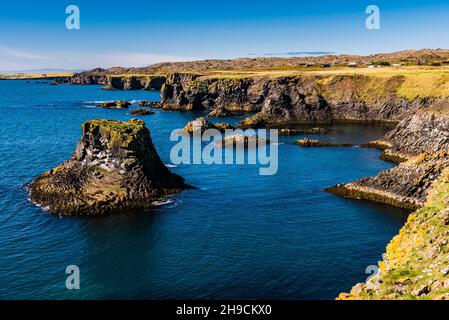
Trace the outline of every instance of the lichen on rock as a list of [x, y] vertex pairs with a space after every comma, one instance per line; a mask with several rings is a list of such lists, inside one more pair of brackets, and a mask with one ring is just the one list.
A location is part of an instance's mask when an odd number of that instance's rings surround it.
[[93, 120], [83, 123], [82, 128], [83, 134], [74, 153], [71, 158], [33, 181], [28, 185], [31, 201], [41, 206], [48, 208], [49, 212], [60, 215], [102, 215], [124, 211], [148, 208], [153, 207], [153, 202], [162, 198], [179, 192], [187, 187], [182, 178], [170, 172], [160, 159], [152, 142], [149, 131], [141, 120], [131, 119], [128, 123], [114, 120]]
[[449, 199], [449, 169], [445, 169], [438, 180], [432, 187], [424, 206], [409, 216], [405, 225], [389, 244], [382, 260], [379, 264], [380, 273], [370, 279], [365, 283], [361, 283], [354, 286], [350, 293], [341, 293], [338, 298], [342, 300], [355, 299], [372, 299], [379, 300], [416, 299], [449, 300], [449, 211], [448, 207]]

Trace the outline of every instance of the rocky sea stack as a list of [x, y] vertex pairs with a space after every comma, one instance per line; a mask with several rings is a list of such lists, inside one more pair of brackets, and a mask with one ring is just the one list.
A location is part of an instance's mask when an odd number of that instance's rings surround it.
[[50, 213], [61, 215], [102, 215], [125, 211], [149, 208], [153, 206], [153, 202], [166, 196], [180, 192], [187, 187], [183, 178], [170, 172], [162, 162], [157, 153], [152, 142], [149, 131], [141, 120], [132, 119], [128, 122], [123, 122], [112, 120], [92, 120], [82, 124], [83, 135], [71, 159], [49, 171], [29, 184], [30, 198], [34, 203], [47, 208]]

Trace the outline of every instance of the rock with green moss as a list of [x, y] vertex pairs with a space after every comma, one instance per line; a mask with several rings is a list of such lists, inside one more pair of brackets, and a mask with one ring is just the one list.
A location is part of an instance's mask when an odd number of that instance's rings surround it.
[[34, 203], [47, 208], [50, 213], [61, 215], [78, 215], [87, 216], [102, 215], [126, 211], [143, 209], [153, 207], [153, 202], [165, 197], [182, 191], [186, 186], [184, 179], [170, 172], [160, 159], [151, 140], [150, 133], [141, 120], [132, 119], [128, 122], [123, 122], [112, 120], [93, 120], [83, 123], [82, 128], [83, 134], [71, 159], [63, 163], [34, 180], [29, 184], [30, 198]]

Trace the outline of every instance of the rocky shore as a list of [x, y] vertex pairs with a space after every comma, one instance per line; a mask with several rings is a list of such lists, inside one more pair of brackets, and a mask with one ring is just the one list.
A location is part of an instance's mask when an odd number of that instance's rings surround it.
[[82, 125], [82, 137], [71, 159], [63, 163], [34, 180], [28, 185], [31, 201], [47, 209], [51, 213], [59, 215], [76, 215], [87, 216], [102, 215], [153, 207], [153, 202], [181, 191], [187, 187], [182, 178], [170, 172], [160, 159], [154, 147], [148, 130], [141, 120], [132, 119], [128, 122], [123, 122], [112, 120], [94, 120], [86, 122]]
[[[291, 76], [247, 76], [236, 73], [223, 77], [199, 72], [179, 72], [170, 70], [161, 86], [161, 105], [163, 109], [190, 111], [208, 111], [211, 117], [244, 112], [254, 113], [239, 124], [240, 128], [278, 127], [285, 130], [284, 135], [298, 134], [284, 129], [291, 125], [305, 123], [309, 124], [328, 123], [390, 123], [396, 126], [381, 139], [361, 146], [382, 150], [381, 158], [399, 164], [395, 167], [384, 171], [375, 176], [331, 187], [325, 190], [344, 197], [374, 201], [400, 207], [414, 212], [398, 236], [393, 239], [379, 265], [381, 273], [366, 283], [356, 285], [350, 293], [340, 295], [340, 299], [403, 299], [428, 298], [449, 299], [448, 237], [449, 177], [449, 94], [446, 90], [447, 77], [440, 74], [389, 74], [375, 75], [342, 73], [338, 74], [306, 74]], [[190, 132], [212, 128], [221, 130], [220, 126], [201, 118], [188, 124], [184, 130]], [[125, 87], [125, 80], [108, 81], [108, 86], [126, 89], [134, 87], [132, 79]], [[309, 139], [302, 142], [304, 146], [318, 146], [323, 144]]]

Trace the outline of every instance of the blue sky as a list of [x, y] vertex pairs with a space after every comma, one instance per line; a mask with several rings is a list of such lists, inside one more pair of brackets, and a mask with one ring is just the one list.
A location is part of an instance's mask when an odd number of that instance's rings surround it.
[[[160, 61], [177, 61], [210, 58], [227, 58], [265, 56], [284, 56], [289, 52], [328, 52], [362, 54], [424, 48], [449, 48], [449, 5], [447, 1], [386, 0], [358, 1], [351, 0], [319, 1], [284, 0], [266, 1], [241, 0], [213, 1], [209, 0], [131, 1], [75, 0], [31, 1], [0, 2], [0, 71], [9, 71], [48, 68], [87, 69], [99, 66], [143, 66]], [[365, 28], [365, 8], [372, 3], [381, 9], [381, 29], [372, 31]], [[71, 4], [78, 5], [81, 12], [81, 30], [68, 31], [65, 27], [66, 7]]]

